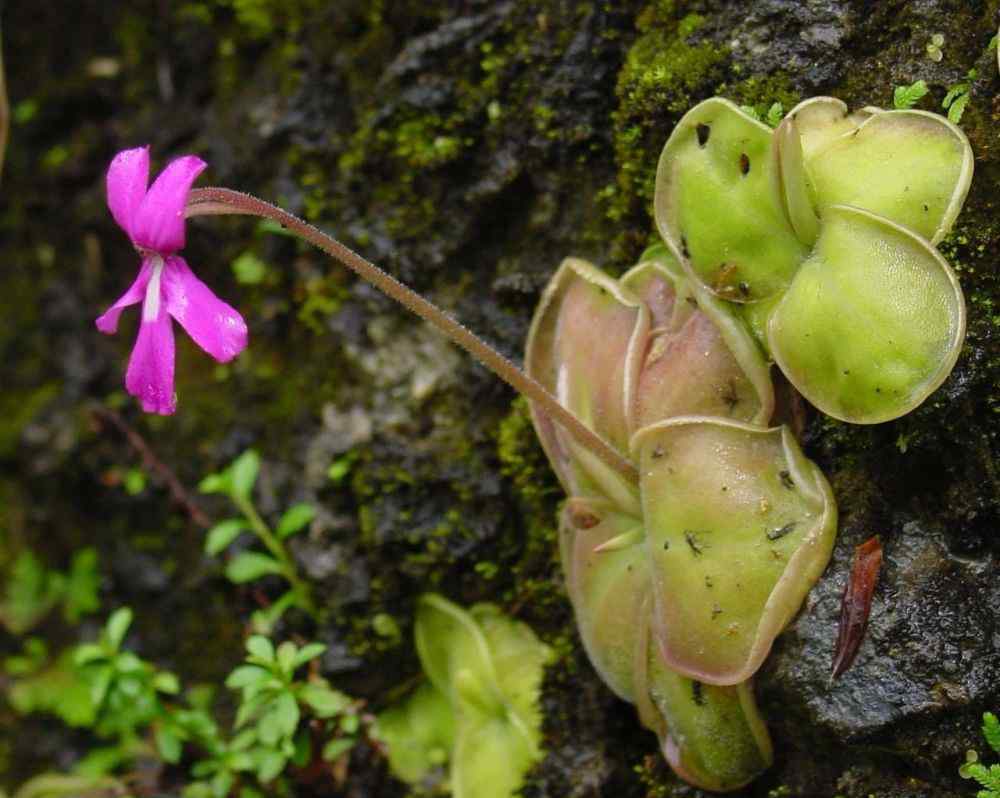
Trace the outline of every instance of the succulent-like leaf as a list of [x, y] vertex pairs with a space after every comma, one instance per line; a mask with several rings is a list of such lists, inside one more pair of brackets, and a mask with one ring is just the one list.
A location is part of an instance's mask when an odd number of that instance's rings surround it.
[[[529, 331], [525, 362], [526, 371], [559, 398], [560, 402], [623, 454], [627, 453], [629, 434], [627, 419], [637, 380], [637, 368], [649, 323], [647, 310], [641, 302], [617, 282], [587, 262], [567, 258], [546, 288]], [[570, 495], [599, 495], [613, 497], [623, 505], [638, 511], [634, 490], [612, 469], [565, 434], [533, 404], [532, 414], [540, 439], [564, 487]]]
[[647, 251], [642, 262], [622, 278], [622, 284], [647, 302], [654, 324], [645, 345], [630, 417], [630, 429], [634, 432], [652, 423], [679, 415], [711, 415], [766, 424], [773, 410], [774, 396], [768, 368], [758, 348], [742, 324], [726, 306], [698, 284], [682, 273], [673, 257], [663, 246]]
[[538, 639], [529, 626], [506, 616], [494, 604], [477, 604], [470, 609], [470, 613], [482, 630], [487, 640], [508, 722], [517, 727], [535, 755], [540, 754], [541, 738], [541, 717], [538, 704], [544, 668], [552, 659], [553, 651]]
[[663, 716], [667, 734], [660, 737], [664, 756], [673, 769], [687, 781], [704, 789], [721, 792], [735, 790], [751, 781], [771, 764], [773, 755], [770, 738], [755, 701], [750, 681], [733, 686], [716, 686], [688, 679], [663, 666], [659, 652], [654, 650], [650, 653], [649, 688], [653, 704]]
[[387, 744], [390, 769], [401, 780], [411, 783], [421, 780], [430, 769], [447, 761], [454, 744], [454, 713], [448, 698], [429, 683], [424, 683], [402, 703], [392, 706], [377, 717], [377, 736]]
[[863, 122], [875, 113], [882, 113], [881, 109], [869, 107], [856, 112], [850, 113], [847, 105], [840, 100], [832, 97], [821, 96], [807, 99], [787, 113], [786, 118], [794, 121], [799, 133], [804, 158], [811, 158], [816, 152], [825, 148], [831, 141], [844, 135], [854, 133]]
[[788, 223], [778, 189], [771, 130], [728, 101], [714, 97], [697, 105], [682, 118], [669, 138], [660, 157], [656, 177], [654, 213], [659, 232], [677, 256], [706, 287], [720, 297], [737, 302], [753, 302], [773, 295], [786, 287], [807, 251]]
[[787, 217], [800, 241], [804, 244], [810, 246], [815, 242], [819, 232], [819, 221], [811, 199], [805, 170], [802, 140], [794, 117], [788, 116], [774, 132], [773, 148], [777, 167], [778, 188]]
[[[968, 192], [973, 170], [973, 157], [968, 141], [960, 128], [939, 115], [922, 111], [907, 110], [873, 113], [853, 130], [832, 138], [806, 155], [805, 166], [814, 202], [820, 217], [825, 219], [827, 209], [835, 205], [849, 205], [870, 211], [908, 228], [934, 243], [939, 242], [951, 228]], [[838, 131], [843, 123], [834, 123]]]
[[[540, 756], [540, 717], [537, 706], [544, 665], [551, 659], [551, 650], [525, 625], [506, 617], [493, 605], [480, 604], [467, 611], [437, 595], [429, 594], [420, 598], [415, 634], [421, 661], [436, 690], [447, 699], [454, 717], [455, 734], [451, 768], [453, 795], [457, 798], [512, 798], [526, 771]], [[401, 775], [418, 770], [425, 752], [410, 748], [397, 771]], [[389, 735], [394, 734], [394, 723], [402, 727], [414, 722], [389, 716]], [[435, 741], [443, 737], [436, 731]]]
[[[571, 498], [561, 516], [564, 566], [579, 628], [592, 663], [609, 686], [622, 697], [636, 704], [643, 723], [660, 737], [666, 759], [677, 772], [692, 783], [713, 790], [730, 790], [746, 784], [770, 764], [771, 748], [767, 731], [758, 714], [749, 685], [721, 687], [694, 682], [666, 668], [657, 645], [651, 641], [653, 601], [650, 596], [652, 581], [647, 551], [642, 542], [602, 551], [600, 545], [617, 539], [614, 511], [610, 504]], [[594, 524], [599, 512], [608, 512], [601, 523]]]
[[[563, 508], [560, 518], [560, 544], [567, 589], [574, 607], [578, 629], [591, 662], [604, 681], [620, 698], [635, 703], [638, 699], [635, 683], [635, 661], [641, 645], [646, 645], [640, 634], [644, 619], [639, 616], [652, 579], [645, 547], [642, 543], [644, 534], [641, 518], [620, 513], [611, 502], [597, 499], [571, 498]], [[624, 545], [600, 549], [613, 541], [623, 541]]]
[[466, 611], [436, 594], [424, 594], [419, 601], [414, 634], [418, 653], [425, 672], [434, 686], [451, 700], [455, 701], [456, 677], [460, 670], [465, 672], [466, 689], [472, 681], [482, 691], [491, 695], [484, 700], [491, 703], [493, 694], [497, 689], [497, 677], [486, 639], [474, 620]]
[[537, 759], [537, 755], [516, 728], [504, 718], [488, 715], [465, 714], [459, 721], [451, 770], [452, 792], [453, 798], [511, 798], [516, 795], [526, 772]]
[[711, 417], [681, 417], [650, 426], [636, 434], [632, 444], [639, 466], [647, 549], [653, 575], [654, 635], [668, 667], [699, 681], [728, 686], [746, 681], [758, 669], [775, 639], [796, 611], [828, 561], [836, 530], [836, 512], [832, 494], [819, 468], [805, 458], [787, 428], [769, 429]]
[[826, 208], [821, 234], [816, 247], [777, 306], [768, 325], [768, 342], [776, 362], [795, 387], [825, 414], [854, 423], [877, 423], [901, 416], [920, 404], [949, 374], [957, 358], [965, 332], [965, 306], [960, 287], [950, 267], [926, 241], [905, 228], [863, 210], [841, 206]]

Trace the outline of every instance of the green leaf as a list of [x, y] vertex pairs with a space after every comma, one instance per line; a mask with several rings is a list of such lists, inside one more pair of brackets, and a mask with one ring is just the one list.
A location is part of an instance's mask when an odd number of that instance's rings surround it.
[[273, 645], [268, 638], [258, 635], [253, 635], [246, 642], [246, 649], [253, 656], [265, 661], [273, 662], [275, 654]]
[[908, 86], [897, 86], [894, 92], [893, 103], [895, 108], [901, 110], [910, 109], [922, 98], [927, 94], [929, 90], [925, 80], [919, 80]]
[[96, 550], [91, 546], [77, 552], [73, 557], [65, 586], [63, 602], [63, 614], [68, 623], [76, 624], [82, 616], [97, 611], [100, 607], [99, 592], [101, 580], [98, 570], [98, 558]]
[[67, 649], [53, 665], [29, 677], [15, 680], [7, 690], [7, 699], [16, 712], [23, 714], [35, 712], [49, 712], [56, 715], [71, 727], [91, 727], [95, 721], [95, 706], [91, 700], [90, 679], [73, 663], [73, 652]]
[[767, 124], [772, 127], [778, 127], [784, 116], [784, 109], [782, 103], [778, 102], [774, 102], [770, 107], [767, 113], [766, 120]]
[[241, 454], [229, 467], [231, 478], [231, 491], [234, 497], [248, 501], [259, 473], [260, 461], [259, 454], [255, 450], [251, 449]]
[[279, 645], [276, 654], [277, 661], [280, 669], [287, 677], [291, 677], [294, 670], [294, 662], [299, 649], [292, 641], [285, 641]]
[[244, 665], [237, 668], [229, 674], [225, 682], [226, 687], [233, 689], [239, 689], [262, 682], [270, 677], [270, 673], [265, 669], [259, 666], [253, 665]]
[[300, 711], [294, 696], [291, 692], [284, 692], [276, 700], [271, 714], [283, 738], [290, 738], [294, 733], [298, 725], [300, 717]]
[[312, 521], [316, 514], [316, 510], [312, 505], [301, 503], [292, 506], [284, 513], [279, 521], [277, 531], [278, 537], [284, 539], [302, 530]]
[[322, 753], [323, 760], [329, 762], [333, 762], [352, 749], [355, 745], [357, 740], [349, 738], [336, 738], [329, 741], [324, 747]]
[[104, 665], [90, 669], [87, 674], [87, 679], [89, 686], [91, 704], [97, 709], [102, 705], [110, 687], [114, 674], [112, 668], [108, 665]]
[[942, 108], [948, 109], [957, 98], [963, 94], [969, 93], [969, 84], [965, 83], [959, 83], [950, 87], [942, 102]]
[[252, 729], [248, 729], [236, 735], [231, 741], [229, 745], [229, 750], [233, 752], [245, 751], [251, 747], [256, 741], [256, 731]]
[[444, 762], [454, 747], [455, 714], [447, 697], [428, 682], [424, 682], [404, 700], [390, 706], [376, 718], [375, 736], [386, 745], [390, 767], [394, 775], [411, 784], [420, 781], [431, 768]]
[[76, 647], [74, 651], [74, 663], [78, 666], [83, 666], [96, 661], [106, 659], [106, 653], [103, 647], [95, 643], [86, 643]]
[[281, 752], [268, 749], [261, 749], [255, 758], [256, 760], [256, 771], [258, 779], [262, 782], [266, 783], [274, 779], [281, 773], [285, 766], [287, 759]]
[[234, 723], [234, 728], [241, 728], [257, 716], [261, 711], [267, 701], [267, 696], [258, 694], [251, 698], [244, 700], [238, 707]]
[[225, 571], [226, 577], [231, 581], [237, 584], [245, 583], [270, 574], [280, 575], [282, 571], [281, 565], [273, 557], [256, 552], [242, 552], [234, 558], [227, 564]]
[[295, 591], [291, 590], [285, 593], [270, 605], [254, 612], [251, 617], [251, 627], [254, 632], [261, 635], [270, 635], [274, 626], [288, 608], [297, 604], [298, 599]]
[[123, 479], [123, 483], [126, 493], [131, 496], [135, 496], [142, 492], [146, 486], [146, 476], [141, 468], [131, 468], [126, 471]]
[[230, 493], [232, 484], [229, 472], [227, 471], [208, 475], [202, 479], [198, 486], [199, 491], [203, 493]]
[[135, 674], [147, 670], [148, 666], [140, 658], [130, 651], [125, 651], [114, 658], [114, 665], [117, 672], [125, 674]]
[[119, 649], [130, 625], [133, 619], [133, 614], [131, 609], [127, 607], [122, 607], [113, 613], [108, 620], [105, 629], [107, 640], [113, 650]]
[[[789, 225], [779, 187], [779, 165], [773, 149], [773, 130], [741, 112], [737, 106], [720, 98], [712, 98], [696, 105], [678, 123], [662, 151], [657, 169], [654, 198], [654, 216], [659, 232], [675, 252], [686, 253], [685, 267], [702, 285], [720, 298], [741, 303], [758, 301], [782, 293], [808, 250]], [[605, 331], [600, 325], [591, 333], [596, 341]], [[580, 379], [573, 370], [571, 383]], [[580, 360], [591, 354], [584, 348]]]
[[349, 451], [334, 461], [329, 467], [327, 471], [327, 475], [330, 480], [338, 484], [342, 482], [350, 472], [352, 466], [358, 455], [353, 451]]
[[213, 794], [216, 798], [226, 798], [231, 791], [234, 780], [234, 776], [227, 771], [219, 771], [213, 778], [211, 783]]
[[983, 716], [983, 723], [982, 728], [983, 736], [994, 751], [1000, 754], [1000, 721], [994, 713], [990, 712], [985, 712]]
[[[892, 223], [880, 215], [843, 205], [826, 207], [820, 240], [771, 314], [766, 335], [773, 358], [787, 379], [814, 405], [829, 416], [852, 423], [881, 423], [906, 414], [926, 399], [948, 376], [959, 354], [965, 330], [965, 307], [957, 278], [939, 252], [911, 229]], [[877, 337], [865, 332], [877, 328]]]
[[351, 701], [348, 696], [319, 683], [308, 683], [299, 690], [299, 699], [311, 708], [318, 718], [329, 718], [339, 714], [350, 705]]
[[0, 622], [16, 635], [22, 634], [37, 624], [52, 608], [62, 595], [64, 585], [61, 575], [56, 572], [47, 570], [41, 562], [31, 551], [25, 550], [20, 553], [11, 568], [4, 601], [0, 608]]
[[952, 102], [948, 108], [947, 118], [955, 124], [959, 123], [968, 104], [970, 96], [968, 93], [963, 93]]
[[166, 728], [161, 725], [156, 729], [155, 736], [155, 740], [158, 751], [163, 760], [171, 764], [175, 764], [180, 761], [182, 750], [182, 741], [173, 731]]
[[341, 717], [339, 725], [341, 730], [349, 734], [353, 734], [358, 731], [360, 723], [358, 716], [354, 714], [346, 714]]
[[160, 671], [155, 676], [153, 680], [153, 686], [156, 691], [171, 695], [176, 695], [180, 693], [180, 683], [178, 677], [173, 673], [166, 671]]
[[232, 543], [243, 530], [247, 529], [248, 525], [244, 520], [235, 518], [221, 521], [209, 530], [204, 548], [205, 553], [209, 555], [217, 555]]
[[251, 285], [261, 283], [267, 275], [267, 264], [251, 251], [247, 250], [240, 254], [231, 264], [234, 275], [238, 283]]
[[325, 644], [317, 643], [312, 643], [304, 646], [299, 650], [293, 664], [293, 669], [297, 668], [301, 666], [324, 653], [327, 647]]

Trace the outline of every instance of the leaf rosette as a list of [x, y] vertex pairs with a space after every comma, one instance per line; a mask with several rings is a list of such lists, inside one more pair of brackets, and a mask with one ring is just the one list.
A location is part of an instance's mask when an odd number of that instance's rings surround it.
[[[785, 428], [768, 428], [776, 403], [764, 356], [733, 308], [687, 274], [663, 246], [648, 250], [640, 264], [617, 281], [580, 259], [566, 260], [545, 291], [529, 335], [525, 367], [568, 408], [638, 467], [639, 485], [630, 484], [575, 442], [533, 405], [535, 428], [568, 496], [560, 518], [561, 558], [583, 643], [598, 673], [619, 696], [636, 704], [644, 724], [659, 734], [666, 758], [683, 778], [712, 790], [730, 790], [745, 784], [771, 762], [770, 743], [748, 681], [828, 560], [836, 525], [832, 497], [817, 467], [806, 460]], [[712, 541], [694, 537], [685, 517], [711, 518], [721, 503], [732, 517], [715, 528]], [[711, 643], [729, 627], [718, 619], [723, 611], [739, 619], [740, 634], [719, 650]], [[789, 489], [781, 474], [801, 473], [801, 489]], [[736, 474], [731, 498], [713, 491]], [[767, 541], [767, 531], [788, 526], [780, 540]], [[747, 574], [744, 580], [730, 579], [736, 561]]]
[[942, 383], [955, 364], [965, 333], [965, 306], [958, 280], [935, 246], [951, 228], [968, 191], [974, 165], [971, 150], [962, 130], [941, 116], [916, 110], [885, 111], [870, 107], [852, 114], [840, 100], [821, 96], [799, 104], [774, 131], [718, 97], [699, 104], [684, 116], [663, 148], [657, 171], [654, 210], [658, 230], [687, 273], [719, 299], [738, 304], [789, 381], [824, 414], [855, 423], [879, 423], [908, 413]]

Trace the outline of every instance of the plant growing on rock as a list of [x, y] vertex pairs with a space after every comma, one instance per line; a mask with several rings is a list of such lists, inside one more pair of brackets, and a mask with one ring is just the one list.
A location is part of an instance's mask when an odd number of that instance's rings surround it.
[[[973, 750], [968, 750], [966, 756], [966, 762], [959, 768], [959, 773], [962, 778], [974, 780], [984, 788], [977, 792], [977, 798], [1000, 798], [1000, 764], [985, 765], [980, 762], [977, 752]], [[1000, 720], [991, 712], [985, 712], [983, 716], [982, 731], [984, 738], [994, 752], [1000, 755]]]
[[101, 787], [112, 788], [124, 796], [142, 768], [187, 765], [190, 777], [183, 789], [184, 798], [225, 798], [237, 794], [244, 798], [287, 793], [284, 776], [292, 769], [325, 768], [348, 752], [367, 729], [371, 718], [361, 712], [362, 703], [335, 689], [317, 673], [314, 662], [326, 648], [318, 642], [299, 646], [288, 640], [276, 646], [266, 636], [249, 637], [245, 662], [230, 673], [225, 685], [239, 693], [233, 732], [227, 735], [213, 717], [211, 686], [192, 687], [183, 696], [179, 679], [125, 647], [125, 639], [133, 618], [130, 608], [122, 608], [111, 614], [97, 641], [73, 647], [53, 665], [45, 668], [45, 646], [26, 646], [26, 655], [6, 663], [8, 675], [16, 678], [8, 696], [19, 713], [46, 712], [58, 714], [68, 725], [89, 730], [102, 742], [77, 763], [70, 774], [47, 773], [23, 785], [18, 795], [36, 794], [78, 796]]
[[953, 368], [965, 334], [965, 304], [956, 276], [934, 247], [950, 229], [968, 193], [973, 166], [971, 149], [961, 129], [940, 116], [920, 111], [885, 111], [870, 107], [851, 114], [838, 99], [819, 97], [799, 104], [773, 132], [727, 101], [716, 98], [701, 103], [682, 118], [662, 151], [656, 179], [655, 214], [658, 231], [689, 274], [715, 295], [740, 306], [761, 343], [796, 389], [827, 415], [855, 423], [878, 423], [908, 413], [940, 385]]
[[[750, 680], [826, 565], [836, 532], [836, 505], [824, 475], [802, 453], [776, 399], [768, 368], [773, 359], [797, 391], [830, 416], [856, 423], [877, 423], [908, 413], [942, 383], [955, 363], [965, 332], [965, 305], [955, 274], [934, 247], [954, 223], [971, 181], [972, 155], [962, 131], [940, 116], [916, 111], [866, 108], [851, 115], [839, 100], [815, 97], [791, 110], [773, 131], [726, 100], [713, 97], [687, 112], [665, 145], [656, 176], [655, 219], [666, 247], [654, 247], [618, 282], [583, 261], [567, 260], [545, 291], [528, 337], [525, 373], [440, 310], [316, 228], [254, 197], [215, 187], [190, 192], [186, 215], [235, 213], [267, 217], [328, 253], [430, 322], [529, 398], [538, 435], [569, 498], [560, 515], [562, 560], [582, 639], [596, 668], [616, 693], [637, 705], [642, 722], [659, 735], [666, 759], [683, 778], [712, 790], [732, 790], [751, 780], [771, 759], [770, 741], [755, 706]], [[540, 671], [548, 655], [527, 630], [516, 631], [494, 610], [474, 609], [471, 616], [440, 598], [427, 598], [418, 621], [418, 649], [435, 690], [415, 695], [412, 705], [433, 719], [455, 713], [454, 723], [417, 724], [410, 708], [382, 722], [396, 740], [396, 773], [418, 779], [454, 735], [452, 781], [457, 795], [509, 795], [540, 746], [526, 700], [537, 692], [537, 678], [515, 686], [494, 660], [513, 655]], [[242, 506], [281, 574], [281, 558]], [[216, 484], [239, 504], [250, 493]], [[490, 762], [499, 756], [518, 765], [500, 772]], [[403, 755], [398, 740], [408, 734], [417, 747]], [[159, 393], [150, 410], [166, 412]]]
[[437, 595], [429, 594], [420, 599], [415, 628], [416, 647], [429, 682], [422, 685], [401, 704], [386, 710], [378, 718], [377, 732], [388, 748], [390, 765], [397, 776], [410, 783], [420, 783], [434, 767], [450, 760], [451, 793], [457, 798], [512, 798], [529, 767], [541, 758], [541, 717], [537, 706], [544, 666], [552, 659], [552, 652], [526, 625], [506, 617], [493, 605], [479, 603], [467, 611]]
[[256, 631], [267, 634], [287, 609], [296, 606], [310, 614], [315, 614], [315, 605], [309, 586], [300, 576], [285, 541], [305, 528], [315, 516], [315, 509], [309, 504], [294, 504], [280, 518], [273, 531], [254, 506], [252, 495], [260, 469], [260, 458], [255, 450], [247, 450], [221, 472], [206, 476], [198, 486], [203, 493], [221, 493], [227, 496], [241, 513], [242, 517], [225, 519], [214, 525], [208, 532], [204, 551], [210, 555], [218, 555], [231, 546], [242, 533], [249, 532], [263, 545], [267, 553], [251, 550], [239, 552], [228, 562], [225, 572], [228, 579], [236, 584], [243, 584], [271, 575], [283, 578], [290, 588], [271, 605], [255, 614], [253, 620]]
[[658, 733], [668, 762], [685, 778], [708, 789], [733, 789], [749, 781], [771, 762], [771, 745], [748, 681], [826, 563], [835, 536], [836, 512], [830, 491], [818, 468], [803, 457], [789, 431], [763, 427], [774, 411], [774, 396], [764, 359], [734, 313], [685, 274], [663, 246], [648, 250], [637, 267], [616, 282], [586, 262], [567, 260], [546, 289], [528, 337], [526, 369], [638, 464], [639, 483], [631, 486], [578, 450], [536, 407], [532, 415], [545, 449], [569, 497], [560, 518], [562, 563], [581, 635], [595, 667], [618, 695], [636, 704], [643, 723]]

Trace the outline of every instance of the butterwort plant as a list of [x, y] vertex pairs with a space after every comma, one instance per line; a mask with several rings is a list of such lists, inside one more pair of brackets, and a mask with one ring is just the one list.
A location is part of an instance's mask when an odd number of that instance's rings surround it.
[[[560, 514], [562, 562], [581, 637], [595, 668], [618, 695], [636, 704], [641, 721], [659, 736], [665, 758], [684, 779], [718, 792], [743, 786], [770, 763], [773, 751], [749, 682], [825, 567], [834, 543], [837, 507], [825, 476], [803, 453], [788, 422], [790, 400], [777, 401], [769, 370], [775, 360], [796, 389], [827, 414], [856, 423], [873, 423], [903, 415], [925, 399], [953, 367], [964, 332], [964, 303], [956, 277], [934, 248], [959, 213], [971, 176], [971, 154], [962, 132], [936, 115], [867, 108], [852, 115], [833, 98], [818, 98], [794, 108], [774, 132], [717, 97], [688, 112], [666, 144], [658, 169], [654, 213], [665, 246], [654, 246], [621, 281], [572, 258], [553, 276], [533, 320], [523, 371], [426, 299], [310, 224], [258, 198], [223, 188], [188, 190], [202, 163], [178, 159], [146, 193], [145, 149], [122, 152], [109, 172], [109, 206], [144, 258], [137, 282], [98, 324], [112, 329], [122, 306], [143, 301], [143, 323], [126, 382], [150, 412], [172, 412], [172, 337], [167, 381], [163, 329], [172, 314], [210, 354], [230, 357], [245, 345], [245, 326], [221, 311], [189, 315], [177, 296], [197, 278], [177, 265], [185, 215], [244, 214], [271, 219], [339, 261], [439, 329], [530, 400], [537, 434], [569, 498]], [[494, 708], [464, 679], [434, 678], [435, 688]], [[229, 324], [244, 331], [229, 348], [203, 344], [225, 341]]]
[[125, 384], [129, 393], [139, 399], [145, 411], [165, 415], [175, 413], [176, 399], [174, 388], [175, 350], [171, 318], [179, 323], [200, 347], [219, 362], [229, 362], [247, 346], [248, 328], [241, 314], [219, 298], [195, 275], [179, 252], [185, 245], [185, 208], [192, 183], [207, 165], [197, 156], [185, 155], [170, 162], [150, 187], [148, 146], [118, 152], [107, 171], [107, 204], [115, 220], [126, 233], [140, 257], [140, 271], [129, 289], [95, 322], [101, 333], [115, 333], [123, 308], [142, 303], [139, 330], [126, 373]]

